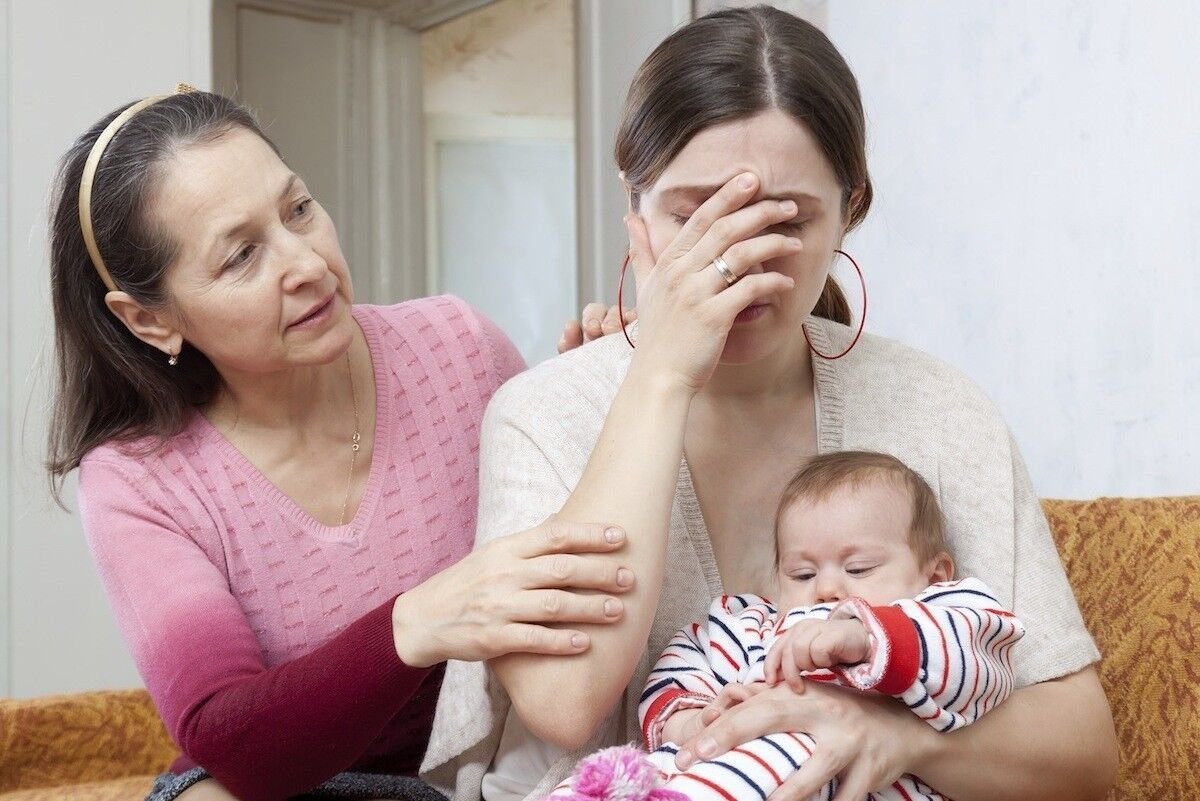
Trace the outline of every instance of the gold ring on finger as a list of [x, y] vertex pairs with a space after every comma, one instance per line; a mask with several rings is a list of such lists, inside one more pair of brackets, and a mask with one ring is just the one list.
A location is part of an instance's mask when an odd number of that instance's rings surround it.
[[728, 286], [732, 286], [738, 279], [722, 256], [718, 256], [713, 260], [712, 265], [725, 281]]

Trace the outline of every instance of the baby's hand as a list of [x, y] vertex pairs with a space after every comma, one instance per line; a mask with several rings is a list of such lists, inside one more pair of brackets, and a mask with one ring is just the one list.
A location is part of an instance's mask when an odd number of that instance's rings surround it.
[[698, 735], [703, 730], [702, 713], [706, 708], [695, 707], [676, 710], [664, 723], [661, 733], [661, 742], [682, 743]]
[[717, 719], [722, 712], [739, 704], [768, 687], [762, 683], [748, 685], [732, 682], [723, 687], [715, 698], [705, 706], [680, 709], [673, 713], [663, 724], [662, 735], [663, 741], [681, 743], [696, 736], [708, 725]]
[[773, 686], [784, 681], [796, 691], [802, 691], [803, 683], [802, 672], [842, 665], [856, 664], [867, 659], [870, 649], [869, 637], [863, 624], [856, 619], [834, 620], [801, 620], [773, 645], [764, 665], [767, 685]]

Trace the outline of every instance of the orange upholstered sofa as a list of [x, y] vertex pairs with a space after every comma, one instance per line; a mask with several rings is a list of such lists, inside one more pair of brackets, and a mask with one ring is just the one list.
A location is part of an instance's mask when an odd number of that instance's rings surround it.
[[[1111, 799], [1200, 799], [1200, 498], [1102, 499], [1091, 501], [1045, 501], [1044, 506], [1086, 620], [1104, 655], [1100, 673], [1112, 706], [1121, 749], [1120, 775]], [[26, 700], [0, 700], [0, 801], [47, 801], [54, 799], [97, 801], [135, 801], [144, 797], [154, 775], [168, 766], [176, 752], [144, 691], [118, 691]]]

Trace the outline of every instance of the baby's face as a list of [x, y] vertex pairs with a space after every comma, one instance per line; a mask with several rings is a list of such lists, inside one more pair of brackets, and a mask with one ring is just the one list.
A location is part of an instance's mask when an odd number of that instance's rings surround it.
[[913, 509], [909, 495], [894, 482], [883, 479], [837, 488], [828, 498], [815, 504], [802, 500], [786, 509], [779, 523], [779, 609], [839, 601], [854, 595], [873, 605], [884, 605], [903, 598], [911, 598], [931, 583], [932, 565], [921, 565], [907, 537]]

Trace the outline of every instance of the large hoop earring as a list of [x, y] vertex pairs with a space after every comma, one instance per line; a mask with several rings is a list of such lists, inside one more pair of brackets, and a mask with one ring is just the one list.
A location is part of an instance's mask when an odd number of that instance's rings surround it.
[[867, 314], [867, 292], [862, 270], [854, 258], [844, 251], [835, 249], [835, 253], [843, 256], [848, 259], [857, 271], [862, 289], [862, 314], [857, 332], [848, 347], [837, 355], [829, 355], [822, 353], [814, 347], [803, 324], [802, 331], [810, 349], [815, 355], [827, 360], [836, 360], [845, 356], [854, 348], [862, 334]]
[[620, 268], [617, 291], [617, 303], [622, 332], [631, 349], [635, 349], [635, 346], [630, 337], [626, 328], [623, 306], [623, 285], [627, 269], [631, 260], [631, 255], [627, 252]]

